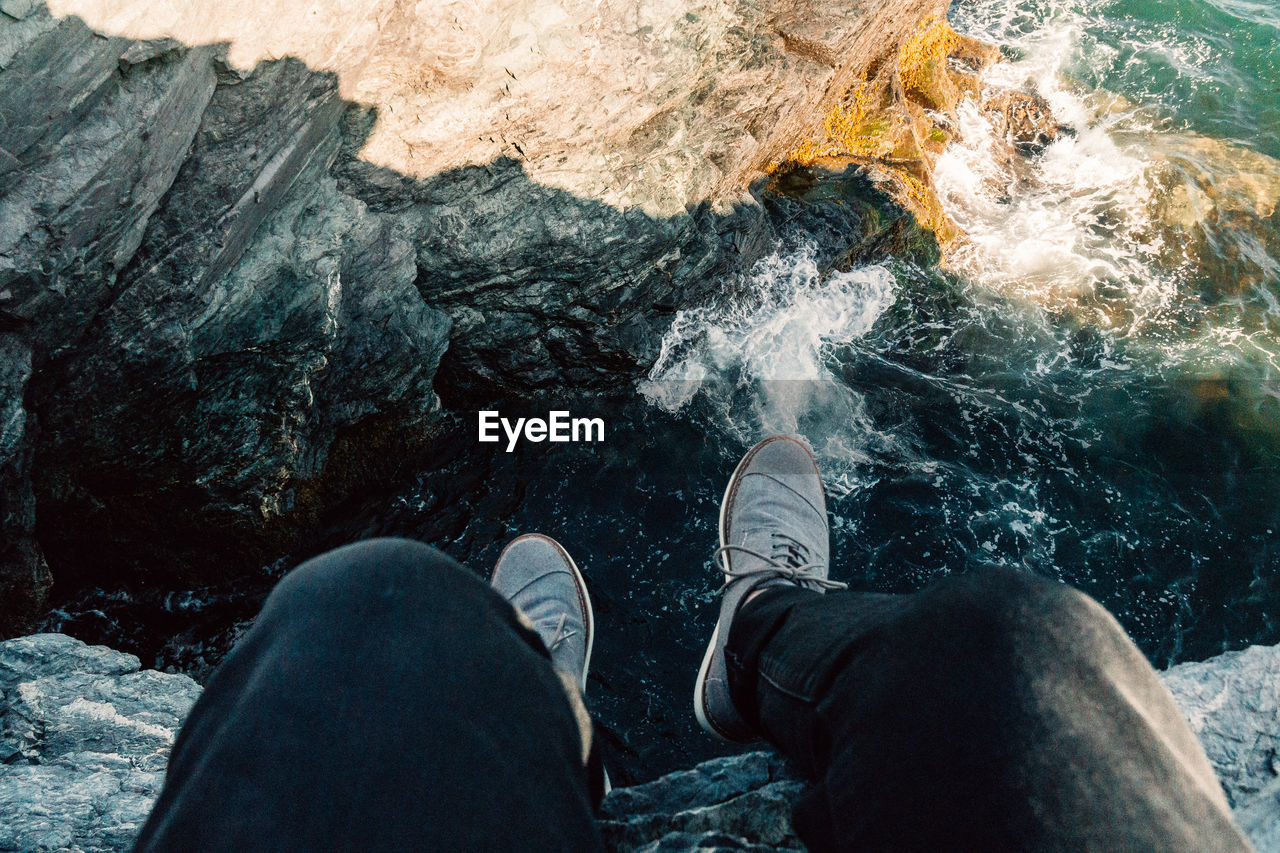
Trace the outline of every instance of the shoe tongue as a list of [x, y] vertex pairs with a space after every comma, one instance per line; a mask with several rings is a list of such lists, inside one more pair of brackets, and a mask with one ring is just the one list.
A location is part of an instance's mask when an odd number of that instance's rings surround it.
[[[553, 663], [576, 679], [580, 673], [585, 652], [585, 626], [576, 597], [570, 601], [548, 592], [561, 586], [559, 585], [536, 583], [520, 593], [517, 603], [532, 626], [552, 655]], [[552, 649], [558, 637], [564, 637], [558, 646]]]
[[566, 673], [576, 681], [580, 678], [585, 652], [585, 633], [582, 624], [566, 620], [562, 630], [558, 630], [559, 618], [552, 620], [534, 620], [534, 627], [549, 653], [554, 667]]
[[793, 540], [779, 538], [775, 536], [773, 542], [771, 557], [792, 568], [799, 568], [810, 562], [806, 547]]
[[[770, 558], [778, 564], [794, 568], [804, 564], [794, 562], [795, 558], [789, 549], [782, 548], [776, 536], [777, 526], [765, 528], [761, 527], [747, 528], [738, 535], [733, 536], [733, 543], [751, 551]], [[747, 553], [734, 551], [732, 561], [735, 568], [742, 569], [759, 567], [777, 568], [773, 564]]]

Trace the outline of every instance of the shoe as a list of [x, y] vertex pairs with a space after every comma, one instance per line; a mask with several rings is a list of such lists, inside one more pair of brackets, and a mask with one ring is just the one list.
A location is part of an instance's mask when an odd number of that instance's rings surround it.
[[550, 653], [553, 666], [567, 674], [585, 691], [594, 635], [594, 617], [584, 578], [573, 560], [558, 542], [542, 534], [525, 534], [508, 544], [498, 559], [490, 578], [491, 586], [525, 616]]
[[697, 721], [706, 732], [726, 741], [747, 743], [760, 737], [736, 710], [730, 695], [724, 650], [733, 618], [750, 593], [764, 586], [782, 585], [812, 589], [821, 592], [847, 586], [828, 579], [829, 534], [821, 476], [811, 453], [803, 443], [786, 436], [776, 436], [760, 442], [745, 455], [730, 478], [722, 504], [719, 523], [719, 545], [715, 557], [725, 578], [719, 618], [700, 668], [695, 687], [694, 704]]

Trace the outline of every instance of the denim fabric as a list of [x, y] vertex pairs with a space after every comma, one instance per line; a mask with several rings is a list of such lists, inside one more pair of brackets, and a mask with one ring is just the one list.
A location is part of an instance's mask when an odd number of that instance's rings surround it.
[[1069, 587], [1013, 572], [993, 571], [948, 578], [916, 594], [899, 596], [773, 588], [747, 603], [736, 617], [726, 650], [732, 692], [737, 709], [814, 784], [793, 815], [797, 832], [813, 851], [1239, 851], [1251, 849], [1232, 821], [1228, 805], [1202, 749], [1153, 669], [1119, 626], [1096, 602]]
[[[956, 576], [910, 596], [771, 588], [747, 603], [734, 621], [726, 652], [734, 701], [742, 715], [814, 782], [795, 810], [795, 828], [813, 851], [1247, 851], [1208, 762], [1158, 676], [1102, 607], [1071, 588], [1008, 572]], [[508, 604], [474, 576], [432, 548], [402, 540], [372, 540], [330, 552], [295, 569], [272, 593], [256, 623], [219, 668], [178, 736], [163, 792], [136, 845], [139, 851], [601, 850], [591, 811], [602, 779], [597, 759], [583, 770], [579, 728], [542, 643]]]
[[434, 549], [413, 541], [382, 539], [344, 547], [303, 564], [278, 584], [255, 624], [214, 675], [178, 736], [162, 793], [136, 845], [138, 851], [570, 851], [603, 849], [593, 820], [591, 783], [582, 765], [580, 733], [562, 686], [537, 635], [520, 624], [513, 609], [480, 580]]

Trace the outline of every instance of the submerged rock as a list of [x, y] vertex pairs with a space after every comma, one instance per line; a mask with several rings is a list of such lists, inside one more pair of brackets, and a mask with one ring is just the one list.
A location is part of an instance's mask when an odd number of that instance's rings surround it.
[[1165, 251], [1159, 256], [1163, 266], [1187, 276], [1196, 297], [1224, 312], [1237, 313], [1247, 329], [1265, 328], [1274, 307], [1269, 288], [1273, 286], [1280, 263], [1280, 160], [1236, 144], [1192, 133], [1155, 134], [1148, 143], [1153, 159], [1150, 214]]
[[1022, 155], [1039, 155], [1065, 131], [1057, 121], [1050, 105], [1043, 97], [1028, 93], [1006, 90], [994, 94], [982, 102], [982, 111], [991, 123], [997, 137], [1009, 143]]
[[[159, 791], [168, 752], [180, 723], [201, 691], [187, 676], [139, 670], [138, 658], [56, 634], [44, 634], [0, 642], [0, 851], [127, 851]], [[804, 850], [790, 827], [790, 805], [804, 788], [775, 753], [759, 752], [715, 759], [642, 785], [615, 789], [603, 803], [600, 822], [607, 845], [617, 851]], [[1280, 853], [1280, 646], [1256, 647], [1174, 667], [1165, 673], [1166, 682], [1203, 743], [1244, 828], [1262, 853]]]

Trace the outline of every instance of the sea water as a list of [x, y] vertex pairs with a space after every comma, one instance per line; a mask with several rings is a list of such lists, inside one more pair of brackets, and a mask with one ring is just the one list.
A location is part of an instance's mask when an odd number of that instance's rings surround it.
[[1076, 584], [1106, 604], [1158, 666], [1280, 637], [1280, 161], [1280, 5], [1258, 0], [967, 0], [951, 10], [956, 29], [1004, 45], [1007, 57], [985, 80], [1045, 97], [1067, 131], [1034, 161], [1011, 170], [989, 123], [974, 100], [959, 109], [959, 139], [941, 156], [933, 174], [944, 206], [967, 235], [946, 262], [954, 277], [892, 264], [821, 277], [804, 247], [770, 257], [757, 267], [746, 298], [681, 313], [644, 391], [658, 408], [685, 413], [738, 443], [773, 430], [800, 432], [810, 439], [826, 475], [834, 532], [833, 574], [856, 588], [905, 592], [939, 576], [993, 564], [1034, 572]]

